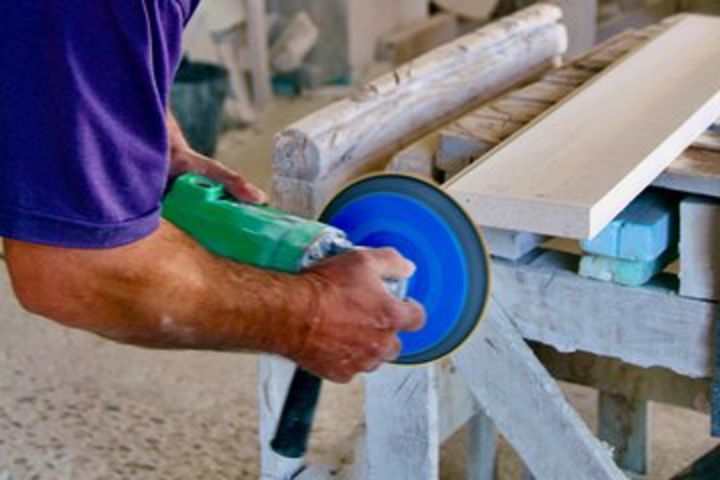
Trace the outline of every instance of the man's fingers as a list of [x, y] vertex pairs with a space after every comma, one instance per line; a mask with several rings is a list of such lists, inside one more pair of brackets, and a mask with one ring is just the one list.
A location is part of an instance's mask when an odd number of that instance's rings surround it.
[[397, 301], [392, 304], [387, 313], [387, 329], [395, 331], [413, 332], [421, 329], [425, 323], [425, 312], [422, 306], [413, 299], [401, 302]]
[[172, 174], [176, 176], [181, 174], [190, 172], [203, 175], [222, 184], [232, 196], [242, 201], [257, 204], [263, 204], [269, 201], [267, 194], [246, 180], [237, 172], [217, 161], [193, 151], [184, 156], [182, 161], [177, 160], [173, 166]]
[[257, 187], [241, 178], [224, 184], [227, 190], [236, 198], [249, 203], [258, 204], [263, 204], [268, 203], [269, 199], [267, 194]]
[[223, 185], [233, 197], [246, 202], [258, 204], [268, 203], [269, 198], [263, 191], [244, 179], [241, 175], [217, 161], [208, 159], [204, 163], [204, 175], [223, 184]]
[[394, 248], [379, 248], [366, 251], [375, 271], [376, 270], [381, 278], [402, 279], [408, 278], [414, 274], [416, 268], [414, 264], [400, 255]]
[[381, 358], [383, 361], [390, 362], [395, 360], [399, 357], [402, 347], [400, 340], [397, 336], [393, 335], [389, 342], [385, 346], [381, 354]]

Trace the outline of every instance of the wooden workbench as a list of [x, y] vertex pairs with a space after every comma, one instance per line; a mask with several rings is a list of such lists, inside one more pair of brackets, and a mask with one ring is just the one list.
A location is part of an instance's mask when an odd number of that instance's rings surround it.
[[[533, 341], [536, 355], [555, 378], [593, 386], [601, 390], [599, 437], [615, 447], [615, 458], [624, 470], [644, 474], [649, 466], [647, 401], [658, 401], [708, 411], [709, 379], [713, 373], [713, 327], [718, 314], [718, 303], [678, 296], [677, 277], [663, 275], [646, 287], [632, 288], [582, 278], [576, 275], [578, 256], [539, 249], [517, 261], [494, 259], [494, 307], [485, 322], [511, 324], [525, 340]], [[517, 386], [522, 377], [510, 367], [519, 360], [509, 358], [511, 352], [489, 344], [481, 333], [452, 360], [479, 403], [539, 478], [622, 478], [620, 471], [606, 464], [607, 456], [600, 448], [594, 458], [588, 458], [596, 447], [585, 427], [552, 406], [558, 392], [541, 381], [542, 373], [531, 381]], [[439, 131], [432, 170], [451, 177], [476, 158], [497, 146], [565, 96], [663, 29], [662, 25], [641, 31], [623, 33], [589, 54], [547, 75], [529, 86], [513, 91]], [[687, 150], [654, 182], [654, 186], [690, 194], [720, 197], [720, 153], [706, 140]], [[400, 433], [411, 426], [386, 421], [392, 413], [385, 410], [375, 419], [368, 415], [368, 431], [391, 428]], [[490, 422], [475, 422], [475, 443], [485, 444], [485, 451], [493, 452]], [[487, 463], [487, 453], [476, 453], [474, 478], [491, 479], [492, 463]], [[395, 404], [380, 392], [393, 390], [393, 385], [377, 380], [380, 385], [368, 395], [384, 405]], [[386, 452], [387, 442], [376, 448], [384, 451], [382, 458], [369, 457], [370, 465], [388, 465], [399, 451]], [[420, 456], [411, 458], [401, 454], [397, 473], [410, 465], [421, 465]], [[562, 441], [572, 423], [575, 434], [587, 444]], [[436, 478], [436, 473], [428, 466], [411, 478]], [[496, 379], [486, 365], [501, 369], [505, 377]], [[423, 424], [413, 413], [413, 425]], [[525, 374], [533, 361], [527, 358]], [[552, 444], [541, 441], [552, 437]], [[496, 358], [488, 358], [492, 349]]]
[[[717, 302], [687, 298], [677, 295], [677, 278], [663, 275], [647, 286], [632, 288], [576, 276], [578, 256], [538, 249], [516, 260], [493, 259], [493, 293], [487, 315], [473, 338], [449, 360], [414, 369], [386, 366], [366, 379], [366, 428], [350, 478], [434, 480], [439, 476], [439, 446], [465, 423], [471, 422], [469, 477], [475, 480], [493, 479], [496, 429], [511, 443], [533, 475], [542, 479], [626, 479], [625, 470], [643, 473], [649, 465], [647, 401], [658, 401], [706, 411], [708, 407], [709, 379], [713, 373], [713, 325], [719, 311]], [[465, 158], [448, 158], [440, 165], [420, 165], [416, 171], [451, 176], [472, 160], [500, 143], [567, 94], [663, 28], [658, 27], [619, 36], [604, 47], [567, 66], [551, 72], [537, 82], [487, 104], [487, 110], [476, 115], [486, 130], [469, 138], [475, 151], [468, 155], [467, 142], [462, 145]], [[720, 197], [720, 153], [690, 148], [655, 182], [656, 186], [684, 192]], [[282, 362], [265, 360], [260, 368], [260, 386], [265, 415], [260, 434], [269, 438], [291, 369]], [[567, 402], [554, 379], [560, 379], [593, 386], [600, 390], [600, 442]], [[299, 464], [284, 464], [264, 449], [264, 471], [270, 475], [296, 470]], [[494, 103], [515, 95], [533, 105], [533, 110], [504, 111]], [[558, 97], [551, 101], [528, 99], [528, 92]], [[443, 135], [442, 130], [423, 138], [424, 145], [441, 146], [431, 135]], [[323, 478], [317, 471], [306, 470], [307, 478]], [[431, 162], [442, 157], [433, 151]]]

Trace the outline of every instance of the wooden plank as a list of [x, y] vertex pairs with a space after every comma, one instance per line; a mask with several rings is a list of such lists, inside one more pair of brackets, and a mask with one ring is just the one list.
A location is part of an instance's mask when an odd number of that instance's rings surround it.
[[486, 317], [474, 337], [453, 357], [453, 361], [464, 378], [479, 404], [514, 448], [535, 476], [555, 480], [595, 479], [626, 479], [613, 462], [609, 450], [594, 437], [577, 414], [568, 404], [556, 383], [542, 366], [524, 341], [500, 301], [491, 300]]
[[656, 186], [677, 191], [720, 198], [720, 153], [691, 147], [681, 154], [652, 184]]
[[415, 174], [427, 179], [436, 180], [440, 178], [435, 167], [435, 154], [437, 149], [438, 139], [438, 134], [433, 132], [401, 150], [395, 154], [386, 168], [386, 171]]
[[[451, 177], [470, 164], [475, 159], [487, 153], [528, 123], [506, 111], [504, 115], [498, 115], [493, 101], [477, 109], [440, 130], [440, 136], [436, 157], [436, 166]], [[547, 109], [572, 93], [581, 85], [653, 36], [662, 31], [666, 26], [656, 25], [639, 32], [625, 32], [607, 40], [584, 56], [563, 67], [546, 74], [542, 79], [523, 88], [509, 92], [506, 96], [519, 99], [546, 102]], [[720, 156], [706, 139], [708, 134], [717, 135], [716, 131], [709, 131], [693, 142], [693, 146], [685, 151], [653, 182], [654, 186], [690, 193], [720, 197]], [[527, 116], [521, 112], [526, 121]]]
[[451, 41], [458, 36], [458, 22], [456, 16], [446, 13], [440, 13], [421, 21], [381, 36], [379, 40], [378, 51], [378, 58], [398, 66], [408, 62], [422, 54]]
[[618, 464], [623, 470], [639, 475], [647, 475], [650, 465], [650, 442], [648, 437], [650, 433], [649, 405], [647, 401], [638, 398], [618, 395], [601, 391], [598, 400], [598, 438], [614, 447], [614, 456]]
[[493, 263], [494, 296], [505, 312], [511, 317], [526, 339], [544, 343], [564, 352], [582, 351], [621, 359], [628, 363], [642, 367], [663, 367], [693, 378], [711, 377], [713, 370], [712, 342], [715, 322], [719, 311], [716, 303], [685, 298], [677, 295], [673, 284], [668, 285], [670, 278], [661, 276], [648, 287], [634, 288], [580, 278], [575, 274], [578, 260], [576, 256], [554, 252], [546, 252], [524, 265], [495, 259]]
[[276, 174], [308, 180], [326, 177], [340, 166], [351, 163], [376, 162], [426, 134], [473, 105], [493, 97], [550, 64], [565, 49], [565, 28], [559, 25], [560, 9], [547, 5], [536, 5], [447, 44], [372, 82], [356, 95], [331, 105], [295, 123], [279, 134], [276, 140], [273, 162]]
[[[446, 172], [451, 177], [467, 166], [476, 159], [487, 153], [539, 115], [569, 95], [595, 75], [647, 40], [644, 36], [635, 32], [627, 32], [604, 42], [585, 55], [560, 68], [554, 70], [544, 75], [542, 79], [520, 89], [509, 92], [503, 97], [484, 105], [440, 130], [440, 137], [436, 161], [437, 168]], [[502, 108], [500, 103], [508, 99], [513, 99], [515, 108]]]
[[[511, 141], [491, 152], [484, 161], [468, 169], [459, 179], [450, 181], [449, 192], [463, 203], [477, 223], [488, 226], [576, 238], [591, 238], [603, 228], [649, 184], [720, 115], [720, 80], [715, 67], [720, 61], [720, 19], [712, 17], [687, 16], [640, 48], [519, 134]], [[645, 126], [636, 135], [628, 136], [626, 131], [639, 125]], [[671, 71], [676, 75], [657, 75], [658, 71]]]
[[688, 297], [713, 300], [720, 300], [720, 201], [701, 197], [688, 197], [681, 202], [680, 211], [680, 222], [681, 226], [680, 241], [680, 294]]
[[439, 475], [440, 440], [438, 410], [438, 379], [436, 366], [430, 365], [411, 369], [389, 365], [384, 365], [375, 373], [366, 377], [365, 405], [367, 426], [366, 452], [367, 476], [368, 480], [402, 479], [435, 480]]
[[[439, 169], [448, 173], [450, 177], [469, 165], [474, 159], [487, 153], [526, 124], [511, 116], [500, 116], [492, 113], [494, 101], [468, 114], [440, 131], [436, 164]], [[515, 98], [547, 102], [548, 108], [574, 91], [598, 72], [607, 67], [666, 27], [662, 25], [656, 25], [639, 32], [625, 32], [605, 41], [586, 55], [561, 68], [546, 74], [541, 80], [505, 95]], [[653, 182], [654, 186], [690, 193], [720, 197], [720, 153], [708, 151], [709, 144], [701, 136], [684, 152]]]

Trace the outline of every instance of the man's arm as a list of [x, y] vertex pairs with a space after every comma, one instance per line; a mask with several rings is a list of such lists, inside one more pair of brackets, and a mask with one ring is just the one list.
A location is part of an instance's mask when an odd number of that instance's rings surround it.
[[419, 328], [424, 320], [422, 310], [416, 303], [396, 301], [386, 292], [380, 278], [407, 277], [414, 267], [391, 250], [354, 252], [334, 258], [300, 275], [290, 275], [260, 270], [213, 256], [182, 232], [164, 221], [158, 231], [148, 237], [124, 247], [99, 250], [61, 248], [9, 240], [5, 240], [6, 259], [17, 296], [26, 309], [68, 326], [85, 330], [121, 342], [157, 348], [202, 349], [225, 351], [263, 351], [285, 356], [323, 377], [340, 382], [349, 381], [356, 373], [374, 370], [383, 361], [395, 359], [400, 347], [395, 333]]

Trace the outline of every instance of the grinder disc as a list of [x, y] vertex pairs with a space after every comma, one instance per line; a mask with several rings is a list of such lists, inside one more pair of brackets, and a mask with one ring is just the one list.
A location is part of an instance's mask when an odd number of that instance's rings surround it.
[[344, 231], [355, 245], [371, 247], [393, 247], [416, 265], [417, 269], [408, 286], [408, 296], [424, 306], [427, 318], [424, 328], [417, 332], [399, 334], [403, 347], [399, 358], [394, 364], [420, 364], [436, 360], [451, 353], [469, 337], [479, 323], [488, 300], [490, 289], [490, 269], [489, 258], [480, 233], [464, 211], [452, 198], [434, 185], [419, 178], [398, 174], [382, 174], [364, 178], [341, 191], [327, 206], [319, 219]]

